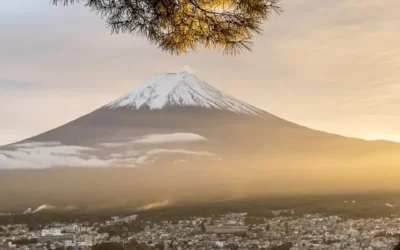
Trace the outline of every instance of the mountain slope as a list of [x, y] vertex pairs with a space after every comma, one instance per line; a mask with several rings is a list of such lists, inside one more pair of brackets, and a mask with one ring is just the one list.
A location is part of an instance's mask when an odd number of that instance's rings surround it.
[[287, 121], [236, 99], [187, 73], [178, 73], [153, 77], [131, 92], [93, 112], [64, 125], [23, 141], [0, 148], [0, 169], [12, 169], [0, 172], [0, 202], [14, 204], [19, 199], [40, 204], [110, 203], [144, 203], [156, 200], [187, 200], [198, 198], [206, 199], [236, 195], [263, 194], [294, 192], [340, 192], [395, 189], [398, 185], [395, 177], [400, 175], [399, 165], [400, 145], [396, 143], [382, 142], [372, 142], [320, 132]]

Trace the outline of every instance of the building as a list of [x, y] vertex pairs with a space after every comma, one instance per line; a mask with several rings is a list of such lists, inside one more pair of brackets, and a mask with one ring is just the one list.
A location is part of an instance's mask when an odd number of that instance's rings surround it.
[[206, 233], [223, 234], [245, 233], [248, 231], [248, 226], [227, 225], [222, 225], [224, 226], [205, 226], [205, 231]]
[[70, 245], [74, 245], [76, 242], [75, 235], [73, 234], [62, 234], [60, 229], [44, 229], [46, 230], [42, 230], [42, 233], [38, 240], [40, 244], [41, 243], [52, 242], [57, 242], [61, 243], [65, 245], [67, 244]]
[[215, 247], [219, 248], [223, 248], [224, 246], [224, 242], [220, 241], [216, 241], [215, 243]]
[[61, 235], [61, 229], [55, 228], [51, 228], [53, 229], [46, 229], [42, 230], [42, 234], [41, 234], [42, 236], [51, 235]]
[[81, 246], [87, 246], [89, 247], [93, 245], [94, 243], [94, 237], [93, 235], [85, 234], [86, 235], [81, 235], [78, 239], [78, 245]]
[[39, 237], [39, 243], [54, 242], [58, 242], [63, 244], [74, 245], [76, 242], [75, 235], [71, 234], [61, 234], [59, 235], [47, 235], [43, 236], [43, 235]]

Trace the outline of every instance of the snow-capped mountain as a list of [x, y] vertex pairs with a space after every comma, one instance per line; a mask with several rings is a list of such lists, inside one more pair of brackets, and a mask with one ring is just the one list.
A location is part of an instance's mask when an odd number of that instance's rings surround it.
[[[228, 128], [220, 128], [226, 124], [231, 127], [245, 123], [253, 124], [260, 120], [269, 119], [270, 124], [277, 122], [284, 122], [286, 126], [291, 124], [271, 115], [264, 111], [239, 100], [215, 88], [191, 74], [184, 72], [154, 76], [137, 87], [134, 91], [127, 94], [91, 113], [67, 124], [55, 129], [18, 143], [10, 145], [0, 152], [0, 165], [4, 165], [10, 168], [21, 167], [30, 167], [39, 168], [57, 166], [126, 166], [130, 167], [154, 163], [155, 159], [166, 158], [165, 156], [180, 155], [179, 160], [172, 159], [172, 162], [185, 162], [190, 158], [198, 158], [221, 159], [220, 155], [213, 151], [224, 151], [222, 144], [240, 135], [226, 135]], [[217, 135], [213, 133], [222, 129]]]
[[[137, 202], [146, 200], [146, 203], [177, 199], [192, 199], [193, 195], [207, 199], [211, 196], [227, 197], [231, 195], [260, 194], [282, 192], [342, 192], [350, 189], [358, 191], [367, 189], [380, 190], [397, 187], [400, 161], [400, 144], [381, 141], [372, 142], [330, 134], [310, 129], [287, 121], [235, 98], [211, 86], [193, 75], [183, 72], [152, 77], [133, 91], [98, 109], [67, 124], [20, 142], [0, 148], [0, 204], [10, 201], [10, 197], [34, 202], [23, 206], [61, 203], [65, 206], [82, 202]], [[21, 169], [17, 171], [7, 171], [3, 169]]]
[[247, 115], [263, 114], [263, 111], [239, 100], [211, 86], [205, 82], [200, 80], [195, 76], [185, 72], [154, 76], [140, 85], [132, 92], [127, 94], [105, 106], [105, 108], [114, 109], [124, 107], [136, 110], [143, 108], [147, 108], [151, 110], [177, 106], [186, 107], [196, 107], [211, 108], [234, 112], [240, 114], [249, 114]]

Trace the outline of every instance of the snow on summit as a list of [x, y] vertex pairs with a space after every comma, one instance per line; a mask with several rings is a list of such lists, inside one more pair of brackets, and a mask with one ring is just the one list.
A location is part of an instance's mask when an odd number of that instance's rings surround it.
[[152, 77], [138, 86], [136, 90], [127, 94], [105, 106], [105, 108], [114, 109], [124, 107], [136, 110], [145, 107], [152, 110], [175, 106], [188, 107], [198, 107], [219, 109], [244, 114], [261, 114], [263, 111], [241, 101], [215, 88], [193, 75], [185, 72], [179, 73], [171, 73], [163, 75], [159, 75]]

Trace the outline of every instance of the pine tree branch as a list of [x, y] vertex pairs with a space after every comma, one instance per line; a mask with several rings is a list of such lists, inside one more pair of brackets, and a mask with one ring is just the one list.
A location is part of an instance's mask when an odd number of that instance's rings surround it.
[[207, 47], [222, 48], [224, 53], [235, 55], [243, 49], [251, 50], [251, 40], [254, 34], [260, 34], [262, 30], [262, 23], [267, 20], [272, 12], [280, 14], [282, 10], [278, 5], [279, 0], [52, 0], [54, 5], [60, 4], [67, 5], [81, 3], [105, 18], [113, 33], [123, 33], [138, 34], [148, 39], [150, 43], [156, 44], [163, 50], [173, 54], [180, 54], [195, 50], [200, 46]]

